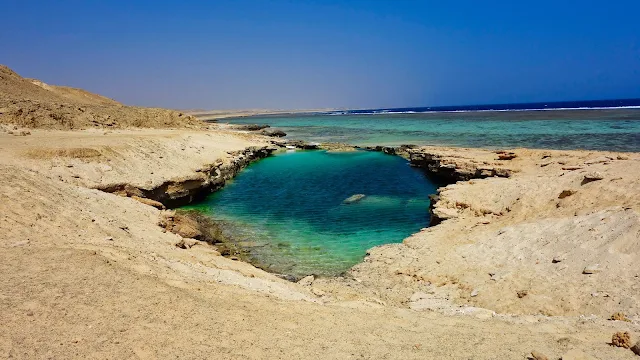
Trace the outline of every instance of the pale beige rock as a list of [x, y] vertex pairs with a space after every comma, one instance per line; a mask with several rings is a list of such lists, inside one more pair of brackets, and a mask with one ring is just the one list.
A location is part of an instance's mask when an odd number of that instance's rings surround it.
[[162, 203], [151, 199], [143, 198], [142, 198], [138, 196], [132, 196], [131, 198], [144, 204], [155, 207], [155, 208], [163, 210], [165, 207]]
[[315, 279], [316, 278], [312, 275], [308, 275], [310, 276], [307, 276], [298, 281], [298, 285], [299, 284], [303, 286], [311, 286]]

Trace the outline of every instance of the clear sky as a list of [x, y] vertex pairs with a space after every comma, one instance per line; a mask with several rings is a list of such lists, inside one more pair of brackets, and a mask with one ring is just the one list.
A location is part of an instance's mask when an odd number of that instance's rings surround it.
[[196, 1], [74, 0], [0, 0], [0, 61], [26, 77], [38, 78], [46, 82], [84, 88], [116, 99], [127, 104], [179, 108], [310, 108], [333, 107], [366, 108], [449, 105], [613, 98], [640, 98], [640, 0], [445, 1], [361, 0], [340, 1], [228, 0]]

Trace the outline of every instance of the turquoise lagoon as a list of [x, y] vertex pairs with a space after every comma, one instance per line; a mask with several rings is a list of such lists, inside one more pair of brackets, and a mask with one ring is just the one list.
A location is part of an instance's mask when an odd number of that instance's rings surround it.
[[[368, 249], [378, 245], [401, 242], [406, 237], [429, 225], [429, 195], [435, 193], [437, 187], [419, 169], [413, 168], [402, 158], [381, 153], [361, 151], [335, 153], [323, 151], [296, 151], [279, 153], [250, 165], [225, 187], [198, 204], [190, 206], [223, 223], [225, 234], [248, 251], [253, 262], [273, 272], [297, 276], [312, 274], [328, 276], [338, 275], [362, 260]], [[343, 201], [354, 194], [365, 194], [364, 198], [348, 205]]]

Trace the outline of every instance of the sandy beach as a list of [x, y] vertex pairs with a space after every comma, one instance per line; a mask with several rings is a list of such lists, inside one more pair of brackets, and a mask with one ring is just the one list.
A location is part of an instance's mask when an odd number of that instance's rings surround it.
[[[199, 235], [188, 220], [181, 221], [164, 206], [173, 201], [188, 201], [221, 185], [250, 162], [277, 148], [272, 138], [200, 122], [193, 117], [168, 110], [125, 107], [116, 103], [97, 104], [94, 95], [71, 96], [21, 78], [4, 67], [0, 73], [0, 269], [0, 358], [244, 358], [525, 359], [541, 352], [551, 359], [637, 359], [631, 350], [610, 345], [614, 333], [629, 331], [633, 343], [640, 339], [638, 251], [640, 232], [640, 154], [587, 151], [563, 151], [516, 149], [501, 152], [473, 149], [430, 147], [377, 149], [399, 155], [451, 184], [441, 188], [432, 211], [440, 222], [396, 244], [371, 249], [367, 257], [344, 276], [290, 282], [221, 253], [216, 246], [191, 238]], [[625, 320], [608, 320], [615, 312], [624, 312]], [[60, 116], [58, 108], [71, 109]]]

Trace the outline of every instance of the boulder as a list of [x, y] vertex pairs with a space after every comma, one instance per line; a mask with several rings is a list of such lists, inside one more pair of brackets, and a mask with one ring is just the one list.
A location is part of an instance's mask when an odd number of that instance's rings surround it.
[[198, 244], [198, 241], [194, 239], [188, 238], [184, 238], [174, 245], [177, 247], [183, 249], [188, 249]]
[[270, 127], [269, 125], [263, 124], [243, 124], [241, 125], [235, 125], [234, 128], [239, 130], [256, 131], [266, 129]]
[[592, 182], [601, 180], [604, 178], [603, 175], [596, 171], [592, 171], [594, 172], [590, 172], [584, 175], [584, 179], [582, 180], [581, 185], [583, 185]]
[[278, 129], [274, 129], [268, 128], [269, 129], [264, 129], [261, 131], [260, 132], [261, 135], [273, 137], [283, 137], [287, 135], [284, 131]]
[[167, 230], [176, 234], [184, 238], [201, 239], [203, 235], [199, 228], [198, 222], [186, 216], [173, 213], [175, 212], [166, 211], [162, 213], [159, 225]]

